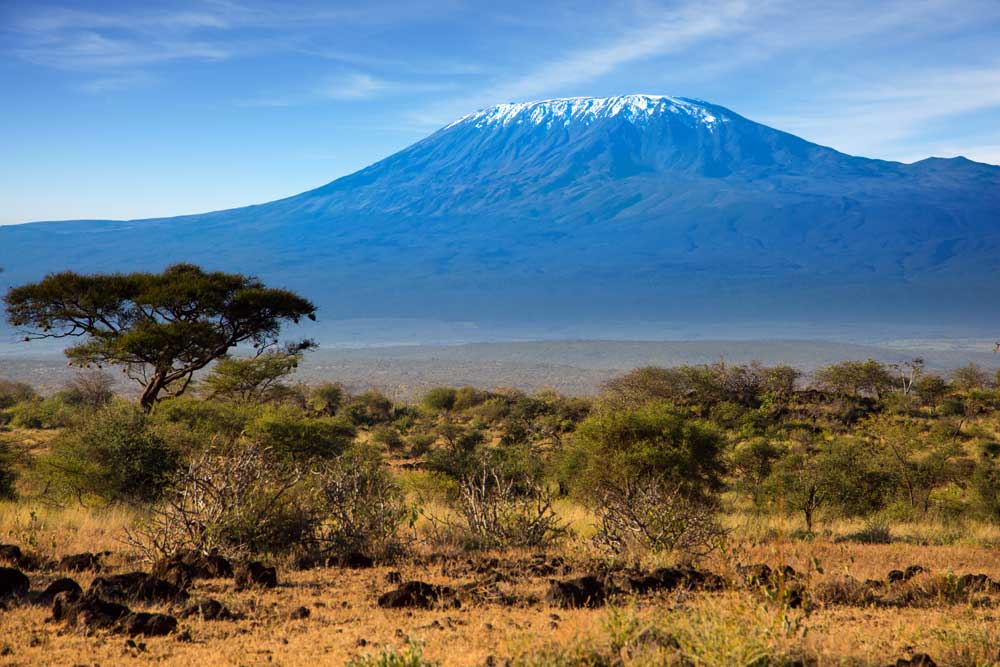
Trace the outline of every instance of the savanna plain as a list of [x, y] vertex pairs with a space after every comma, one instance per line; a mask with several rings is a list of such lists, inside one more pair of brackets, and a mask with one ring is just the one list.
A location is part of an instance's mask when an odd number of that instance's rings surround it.
[[580, 666], [948, 665], [966, 667], [1000, 664], [1000, 524], [1000, 378], [972, 364], [941, 375], [913, 362], [844, 361], [804, 374], [789, 366], [727, 363], [638, 369], [606, 381], [597, 397], [440, 386], [409, 402], [393, 401], [377, 391], [351, 392], [336, 383], [297, 384], [290, 378], [306, 352], [286, 350], [221, 360], [183, 396], [161, 400], [148, 411], [114, 392], [112, 378], [100, 371], [84, 372], [44, 396], [22, 382], [0, 381], [0, 597], [0, 665], [129, 665]]

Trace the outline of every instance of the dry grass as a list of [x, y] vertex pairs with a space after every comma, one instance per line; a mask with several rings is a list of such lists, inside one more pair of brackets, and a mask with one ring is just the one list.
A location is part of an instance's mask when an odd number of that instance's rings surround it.
[[[753, 664], [758, 657], [800, 655], [818, 659], [818, 665], [884, 665], [918, 650], [928, 652], [942, 665], [970, 667], [998, 664], [999, 635], [994, 606], [1000, 599], [959, 599], [931, 595], [921, 605], [889, 608], [841, 604], [818, 595], [810, 612], [786, 609], [758, 594], [737, 588], [718, 593], [684, 592], [624, 600], [622, 609], [558, 610], [541, 603], [548, 577], [522, 576], [504, 584], [504, 590], [524, 601], [513, 606], [467, 599], [460, 610], [382, 610], [375, 605], [378, 594], [392, 587], [385, 580], [390, 567], [365, 570], [322, 569], [299, 572], [281, 568], [281, 586], [270, 592], [234, 592], [231, 580], [199, 582], [195, 594], [215, 597], [247, 617], [241, 621], [181, 622], [192, 641], [182, 641], [175, 637], [144, 639], [145, 650], [128, 647], [124, 637], [100, 633], [91, 637], [47, 621], [48, 609], [22, 606], [0, 614], [0, 665], [68, 664], [257, 665], [340, 664], [385, 645], [401, 648], [412, 638], [422, 645], [426, 659], [458, 667], [486, 665], [488, 658], [521, 658], [523, 665], [594, 664], [572, 659], [595, 652], [617, 652], [625, 666], [688, 664], [712, 667]], [[788, 563], [806, 575], [810, 589], [849, 575], [858, 579], [883, 578], [888, 570], [918, 563], [929, 570], [922, 585], [945, 573], [982, 572], [1000, 580], [1000, 557], [991, 549], [968, 545], [922, 546], [910, 544], [862, 545], [820, 538], [807, 543], [770, 534], [769, 540], [738, 540], [726, 554], [712, 557], [701, 566], [729, 574], [737, 562]], [[79, 551], [122, 550], [118, 540], [133, 517], [125, 510], [57, 509], [0, 504], [0, 536], [25, 545], [30, 538], [45, 552], [55, 556]], [[454, 585], [474, 581], [464, 555], [432, 566], [418, 551], [415, 558], [397, 566], [405, 578]], [[589, 552], [580, 540], [565, 543], [560, 549], [584, 573]], [[650, 627], [677, 640], [680, 649], [668, 649], [648, 639]], [[587, 520], [578, 508], [567, 508], [566, 519], [579, 526]], [[313, 613], [305, 620], [289, 620], [290, 611], [306, 605]], [[39, 589], [58, 573], [36, 576], [32, 586]], [[512, 552], [498, 556], [511, 562], [529, 554]], [[79, 576], [85, 586], [91, 576]]]

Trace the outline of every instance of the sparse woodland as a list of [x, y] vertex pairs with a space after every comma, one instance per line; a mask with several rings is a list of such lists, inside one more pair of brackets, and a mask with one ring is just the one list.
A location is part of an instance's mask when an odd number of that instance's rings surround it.
[[[289, 379], [310, 346], [277, 346], [262, 337], [256, 355], [240, 356], [221, 350], [205, 377], [141, 403], [116, 395], [106, 370], [86, 369], [60, 391], [42, 396], [25, 384], [0, 380], [0, 599], [0, 664], [106, 664], [145, 660], [168, 664], [524, 665], [608, 666], [699, 665], [991, 665], [1000, 662], [994, 607], [1000, 599], [1000, 379], [973, 365], [942, 376], [925, 371], [919, 359], [897, 366], [846, 360], [805, 377], [792, 367], [726, 364], [638, 369], [611, 380], [597, 398], [443, 386], [428, 391], [418, 403], [397, 403], [376, 391], [351, 393], [336, 383], [303, 385]], [[143, 350], [158, 336], [147, 329]]]

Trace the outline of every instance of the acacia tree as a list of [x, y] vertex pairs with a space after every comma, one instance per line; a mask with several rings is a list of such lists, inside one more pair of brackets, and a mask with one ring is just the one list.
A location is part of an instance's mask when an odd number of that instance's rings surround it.
[[260, 352], [275, 345], [283, 322], [298, 322], [304, 317], [315, 320], [315, 305], [291, 291], [266, 287], [258, 278], [220, 272], [207, 272], [192, 264], [176, 264], [159, 273], [126, 273], [83, 275], [72, 272], [50, 274], [41, 281], [9, 290], [4, 299], [9, 323], [25, 331], [25, 341], [50, 338], [83, 338], [80, 342], [64, 350], [71, 364], [85, 367], [120, 364], [129, 377], [144, 386], [139, 403], [148, 412], [162, 394], [179, 395], [187, 389], [194, 374], [242, 343], [249, 343]]

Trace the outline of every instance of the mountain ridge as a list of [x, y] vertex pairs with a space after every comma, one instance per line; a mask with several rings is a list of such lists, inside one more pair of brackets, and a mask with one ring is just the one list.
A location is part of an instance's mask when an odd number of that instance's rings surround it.
[[23, 282], [57, 270], [155, 269], [180, 260], [249, 273], [305, 292], [336, 317], [423, 317], [478, 320], [667, 320], [685, 317], [838, 317], [879, 321], [967, 319], [978, 325], [994, 315], [984, 312], [1000, 262], [1000, 168], [964, 159], [933, 158], [908, 164], [851, 156], [755, 122], [721, 106], [690, 98], [637, 95], [606, 98], [567, 98], [493, 107], [469, 114], [383, 160], [312, 190], [271, 202], [201, 214], [130, 221], [43, 222], [0, 228], [0, 265], [8, 269], [7, 282]]

